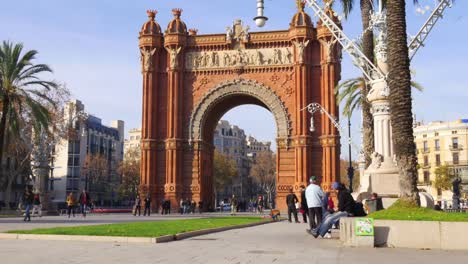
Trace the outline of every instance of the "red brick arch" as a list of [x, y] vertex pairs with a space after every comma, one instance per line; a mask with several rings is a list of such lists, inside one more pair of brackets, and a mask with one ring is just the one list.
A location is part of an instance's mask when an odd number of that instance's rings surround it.
[[334, 116], [338, 116], [338, 107], [333, 90], [340, 78], [340, 50], [331, 40], [331, 33], [319, 23], [315, 28], [310, 19], [295, 19], [308, 16], [300, 9], [288, 30], [250, 33], [239, 21], [224, 34], [198, 35], [196, 30], [187, 31], [185, 24], [181, 20], [181, 10], [177, 9], [169, 30], [163, 34], [152, 13], [140, 32], [139, 44], [142, 56], [143, 96], [141, 182], [157, 203], [164, 198], [169, 199], [176, 208], [180, 198], [203, 200], [207, 207], [214, 207], [212, 164], [213, 150], [213, 132], [218, 121], [229, 109], [244, 104], [254, 104], [264, 107], [272, 112], [277, 126], [277, 190], [276, 202], [280, 208], [284, 207], [284, 199], [290, 187], [297, 191], [299, 186], [306, 183], [310, 175], [320, 176], [323, 188], [328, 189], [331, 183], [339, 178], [339, 134], [330, 121], [315, 115], [315, 124], [320, 127], [314, 132], [309, 132], [310, 114], [300, 110], [312, 102], [318, 102]]

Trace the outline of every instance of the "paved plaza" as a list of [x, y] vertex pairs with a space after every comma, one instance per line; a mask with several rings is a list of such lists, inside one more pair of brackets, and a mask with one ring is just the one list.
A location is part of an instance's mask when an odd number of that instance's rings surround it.
[[[416, 250], [382, 248], [378, 249], [365, 249], [343, 248], [337, 240], [323, 239], [315, 239], [305, 232], [306, 224], [291, 224], [287, 222], [280, 222], [255, 227], [233, 230], [196, 237], [190, 239], [160, 244], [135, 244], [100, 242], [46, 241], [0, 240], [0, 259], [5, 263], [25, 264], [30, 263], [132, 263], [230, 263], [234, 264], [261, 263], [318, 263], [322, 264], [331, 263], [376, 263], [380, 264], [393, 263], [466, 263], [468, 259], [468, 252], [458, 251]], [[21, 222], [17, 219], [0, 219], [0, 228], [3, 230], [11, 228], [15, 229], [42, 226], [56, 226], [109, 223], [134, 221], [133, 217], [120, 215], [91, 216], [85, 220], [81, 219], [70, 220], [59, 217], [46, 217], [27, 224]], [[138, 218], [138, 220], [157, 220], [175, 218], [180, 218], [180, 216], [163, 217], [154, 215], [148, 218]]]

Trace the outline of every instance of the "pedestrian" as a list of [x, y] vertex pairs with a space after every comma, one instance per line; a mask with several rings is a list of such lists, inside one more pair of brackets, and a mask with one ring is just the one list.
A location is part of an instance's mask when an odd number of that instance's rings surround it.
[[165, 214], [170, 214], [171, 208], [171, 203], [169, 199], [167, 201], [166, 199], [166, 204], [165, 208], [166, 210]]
[[288, 209], [288, 220], [291, 224], [291, 214], [293, 214], [296, 223], [299, 223], [297, 214], [296, 205], [297, 201], [298, 203], [298, 199], [297, 196], [293, 193], [293, 189], [292, 186], [289, 190], [289, 194], [286, 197], [286, 202]]
[[237, 199], [235, 195], [233, 193], [231, 200], [231, 215], [235, 215], [236, 214], [237, 206]]
[[192, 200], [191, 205], [191, 213], [194, 214], [195, 214], [196, 206], [196, 204], [195, 200]]
[[145, 217], [147, 213], [149, 217], [150, 216], [151, 206], [151, 199], [149, 195], [148, 194], [144, 200], [144, 215]]
[[184, 212], [184, 201], [181, 197], [179, 204], [180, 208], [179, 206], [179, 209], [181, 216]]
[[[311, 233], [316, 239], [319, 235], [324, 237], [334, 224], [337, 224], [339, 220], [343, 217], [354, 216], [355, 202], [349, 191], [347, 191], [344, 185], [340, 183], [336, 182], [331, 185], [332, 190], [338, 190], [338, 211], [336, 212], [328, 213], [323, 221], [316, 230], [312, 231]], [[325, 206], [328, 203], [324, 203]]]
[[307, 219], [309, 214], [308, 213], [308, 209], [306, 197], [305, 193], [305, 189], [306, 189], [304, 185], [302, 185], [300, 186], [301, 192], [301, 204], [300, 211], [303, 217], [303, 222], [306, 223], [307, 223]]
[[33, 214], [33, 217], [36, 212], [40, 218], [42, 215], [42, 207], [41, 205], [39, 193], [35, 193], [37, 194], [34, 194], [33, 203], [32, 216]]
[[82, 214], [82, 215], [85, 219], [86, 215], [86, 212], [91, 201], [91, 199], [89, 193], [84, 189], [83, 188], [82, 192], [79, 197], [79, 201]]
[[263, 209], [264, 205], [263, 197], [260, 195], [259, 197], [258, 195], [257, 204], [257, 209], [258, 213], [263, 213]]
[[322, 220], [322, 201], [324, 194], [321, 188], [317, 183], [317, 179], [316, 176], [311, 176], [309, 180], [309, 184], [305, 192], [307, 203], [309, 214], [309, 225], [310, 227], [309, 232], [311, 232], [321, 224]]
[[31, 221], [30, 212], [33, 201], [34, 198], [32, 193], [29, 188], [26, 188], [26, 189], [23, 195], [23, 203], [25, 207], [25, 214], [24, 221]]
[[139, 195], [138, 194], [135, 200], [134, 209], [134, 215], [135, 217], [138, 211], [138, 216], [141, 216], [141, 199]]
[[74, 207], [76, 202], [74, 197], [73, 192], [70, 192], [68, 196], [67, 197], [66, 201], [67, 207], [67, 214], [69, 219], [71, 215], [72, 213], [74, 218], [75, 216], [75, 212]]
[[199, 210], [199, 214], [202, 214], [203, 210], [203, 201], [201, 200], [199, 200], [198, 205]]

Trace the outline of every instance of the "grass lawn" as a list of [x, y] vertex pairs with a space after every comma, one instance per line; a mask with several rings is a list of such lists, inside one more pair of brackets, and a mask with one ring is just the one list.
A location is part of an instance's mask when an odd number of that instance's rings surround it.
[[31, 234], [44, 234], [67, 235], [111, 236], [140, 237], [155, 237], [167, 235], [173, 235], [186, 232], [204, 229], [232, 226], [252, 223], [266, 221], [266, 220], [259, 217], [221, 217], [217, 218], [207, 218], [197, 219], [175, 220], [160, 221], [148, 222], [137, 222], [87, 226], [63, 227], [27, 230], [16, 230], [8, 231], [8, 233]]
[[387, 209], [373, 213], [367, 216], [374, 219], [389, 220], [397, 220], [420, 221], [432, 221], [455, 222], [468, 222], [468, 213], [448, 213], [441, 211], [436, 211], [432, 209], [415, 207], [399, 200]]

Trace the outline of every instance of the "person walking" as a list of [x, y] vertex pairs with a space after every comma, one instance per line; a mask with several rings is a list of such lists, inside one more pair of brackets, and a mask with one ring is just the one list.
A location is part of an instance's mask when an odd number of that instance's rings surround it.
[[86, 212], [89, 205], [91, 201], [91, 199], [89, 193], [84, 189], [83, 188], [82, 192], [79, 197], [79, 201], [82, 214], [82, 215], [85, 219], [86, 215]]
[[237, 199], [233, 193], [231, 200], [231, 215], [235, 215], [236, 214], [237, 206]]
[[321, 188], [317, 183], [317, 179], [316, 176], [311, 176], [309, 180], [309, 185], [306, 189], [305, 194], [307, 202], [307, 205], [309, 213], [309, 225], [310, 227], [309, 232], [312, 232], [315, 228], [321, 224], [322, 220], [322, 201], [324, 194]]
[[141, 216], [141, 199], [139, 195], [138, 194], [135, 200], [135, 204], [134, 215], [135, 217], [138, 211], [138, 216]]
[[145, 217], [147, 213], [149, 217], [150, 216], [151, 206], [151, 199], [149, 195], [148, 194], [144, 200], [144, 215]]
[[66, 201], [67, 205], [67, 214], [69, 219], [71, 215], [72, 213], [74, 218], [75, 216], [75, 212], [74, 207], [76, 202], [74, 197], [73, 192], [70, 192], [68, 196], [67, 197]]
[[263, 197], [260, 195], [259, 197], [258, 195], [257, 204], [257, 209], [258, 213], [263, 213], [263, 209], [264, 205]]
[[293, 192], [293, 188], [291, 188], [289, 189], [289, 193], [286, 197], [286, 202], [288, 209], [288, 220], [291, 224], [291, 214], [293, 214], [296, 223], [299, 223], [297, 214], [296, 205], [297, 201], [298, 203], [298, 199], [297, 197]]
[[199, 210], [199, 214], [202, 214], [203, 210], [203, 201], [201, 200], [199, 200], [198, 205]]
[[306, 189], [304, 185], [302, 185], [300, 186], [301, 192], [300, 210], [300, 211], [303, 217], [303, 222], [306, 223], [307, 223], [307, 219], [309, 214], [308, 213], [308, 209], [306, 197], [305, 193], [305, 189]]
[[30, 212], [32, 203], [34, 198], [32, 192], [27, 187], [23, 195], [23, 203], [25, 207], [25, 214], [24, 221], [31, 221]]
[[181, 216], [184, 212], [184, 201], [181, 197], [179, 204], [179, 209]]
[[39, 193], [35, 193], [37, 194], [34, 194], [33, 203], [32, 215], [34, 216], [34, 215], [37, 211], [38, 216], [41, 217], [42, 217], [42, 209], [40, 199]]

